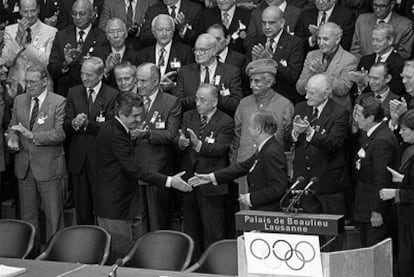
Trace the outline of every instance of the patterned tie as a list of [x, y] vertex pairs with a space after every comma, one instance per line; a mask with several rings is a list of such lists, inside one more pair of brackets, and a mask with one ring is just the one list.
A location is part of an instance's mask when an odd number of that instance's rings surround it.
[[79, 34], [79, 39], [77, 43], [80, 47], [82, 47], [84, 43], [84, 39], [83, 37], [85, 33], [82, 29], [78, 34]]
[[204, 132], [205, 128], [207, 124], [207, 117], [206, 115], [202, 115], [201, 118], [200, 127], [199, 138], [201, 139], [202, 136]]
[[90, 115], [92, 110], [92, 109], [94, 101], [93, 103], [93, 99], [94, 89], [90, 88], [88, 91], [88, 111]]
[[26, 29], [27, 33], [26, 40], [27, 44], [30, 44], [32, 41], [32, 32], [30, 28], [28, 28]]
[[133, 0], [129, 0], [129, 4], [127, 12], [127, 28], [130, 29], [128, 28], [132, 27], [133, 23], [133, 9], [132, 4]]
[[32, 99], [35, 101], [32, 111], [30, 121], [30, 130], [32, 130], [37, 118], [39, 109], [39, 99], [36, 97]]
[[205, 73], [204, 84], [210, 84], [210, 78], [209, 69], [207, 65], [205, 68]]
[[274, 53], [275, 49], [274, 44], [275, 43], [274, 39], [268, 39], [266, 44], [266, 48], [269, 49], [270, 52], [273, 53]]
[[320, 26], [326, 23], [326, 19], [327, 15], [325, 11], [322, 13], [322, 15], [321, 20], [319, 26]]
[[151, 102], [151, 98], [149, 96], [145, 96], [144, 99], [144, 108], [146, 113], [148, 113], [148, 112], [150, 108]]
[[165, 65], [164, 55], [165, 51], [165, 48], [161, 48], [160, 50], [158, 62], [158, 66], [161, 67]]
[[319, 111], [316, 107], [313, 107], [312, 117], [311, 120], [310, 124], [312, 125], [312, 123], [318, 119], [318, 115]]
[[224, 12], [222, 18], [222, 20], [223, 26], [224, 24], [227, 29], [229, 28], [229, 25], [230, 21], [229, 23], [230, 16], [228, 12]]
[[382, 59], [381, 55], [376, 55], [375, 63], [379, 63], [383, 60]]
[[171, 7], [171, 14], [170, 14], [173, 19], [177, 18], [176, 17], [176, 13], [175, 9], [176, 11], [176, 6], [174, 5], [172, 6]]

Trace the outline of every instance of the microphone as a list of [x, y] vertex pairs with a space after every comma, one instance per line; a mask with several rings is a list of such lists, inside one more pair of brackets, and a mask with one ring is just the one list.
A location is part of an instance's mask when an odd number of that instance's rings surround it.
[[120, 258], [118, 258], [112, 268], [111, 272], [109, 273], [108, 277], [117, 277], [117, 272], [116, 272], [119, 267], [123, 264], [123, 260]]
[[299, 176], [294, 183], [287, 191], [281, 199], [280, 198], [279, 205], [280, 208], [283, 212], [283, 203], [285, 200], [285, 199], [292, 191], [296, 186], [305, 181], [305, 178], [303, 176]]
[[316, 177], [312, 177], [309, 182], [305, 187], [303, 190], [304, 192], [309, 190], [310, 187], [314, 184], [318, 182], [320, 180]]

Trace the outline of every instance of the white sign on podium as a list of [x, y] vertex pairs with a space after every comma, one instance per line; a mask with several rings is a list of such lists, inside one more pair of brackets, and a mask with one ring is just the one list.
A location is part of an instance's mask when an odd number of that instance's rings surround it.
[[319, 240], [319, 236], [286, 234], [252, 232], [245, 232], [244, 235], [248, 272], [255, 274], [273, 274], [288, 276], [301, 276], [318, 277], [323, 276]]

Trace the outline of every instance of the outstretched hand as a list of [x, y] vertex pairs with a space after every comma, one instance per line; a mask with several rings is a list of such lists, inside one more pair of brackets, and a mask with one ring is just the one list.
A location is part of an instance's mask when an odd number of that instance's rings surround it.
[[188, 181], [189, 185], [193, 187], [194, 187], [205, 184], [209, 183], [213, 182], [212, 181], [209, 174], [201, 174], [195, 173], [195, 176], [191, 177]]
[[173, 176], [172, 177], [171, 183], [171, 187], [184, 192], [189, 192], [193, 190], [193, 188], [182, 179], [181, 176], [182, 176], [187, 172], [183, 171]]

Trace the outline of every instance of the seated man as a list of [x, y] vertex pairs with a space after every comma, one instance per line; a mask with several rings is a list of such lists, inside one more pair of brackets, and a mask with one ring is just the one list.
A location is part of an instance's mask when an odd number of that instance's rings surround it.
[[336, 23], [329, 22], [320, 27], [318, 34], [318, 44], [320, 49], [309, 52], [306, 58], [302, 72], [296, 85], [296, 88], [300, 95], [305, 95], [306, 91], [305, 87], [309, 79], [316, 74], [324, 73], [330, 76], [333, 80], [332, 93], [331, 97], [337, 102], [351, 111], [351, 99], [349, 93], [352, 86], [352, 82], [348, 73], [355, 70], [357, 66], [357, 58], [343, 49], [340, 43], [342, 36], [342, 30]]

